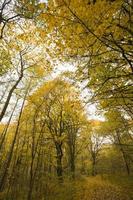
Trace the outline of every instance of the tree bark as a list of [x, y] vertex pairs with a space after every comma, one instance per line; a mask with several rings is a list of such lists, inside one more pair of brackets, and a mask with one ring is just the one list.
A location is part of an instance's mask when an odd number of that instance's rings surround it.
[[63, 156], [62, 149], [62, 144], [56, 143], [56, 147], [57, 159], [57, 165], [56, 169], [58, 178], [61, 183], [63, 180], [63, 175], [62, 160]]
[[12, 87], [9, 92], [6, 100], [2, 110], [0, 114], [0, 123], [3, 118], [5, 114], [9, 104], [11, 98], [14, 91], [17, 87], [23, 77], [23, 69], [24, 65], [23, 67], [23, 61], [21, 53], [20, 52], [20, 56], [21, 68], [20, 75], [18, 79], [14, 85]]
[[119, 142], [120, 150], [122, 154], [125, 165], [125, 168], [127, 172], [127, 175], [130, 175], [130, 168], [128, 164], [125, 152], [121, 143], [121, 139], [119, 134], [120, 133], [116, 132], [118, 141]]

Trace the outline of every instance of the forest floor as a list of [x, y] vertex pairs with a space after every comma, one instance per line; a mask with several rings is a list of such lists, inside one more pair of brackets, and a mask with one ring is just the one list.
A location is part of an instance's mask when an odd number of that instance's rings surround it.
[[125, 193], [127, 193], [131, 200], [133, 200], [133, 176], [107, 176], [108, 181], [112, 184], [113, 184], [122, 188]]
[[48, 200], [133, 200], [133, 177], [121, 176], [97, 175], [99, 176], [93, 177], [89, 177], [85, 178], [83, 177], [77, 180], [73, 181], [66, 181], [62, 184], [59, 186], [57, 185], [53, 187], [54, 189], [52, 193], [53, 194], [48, 197]]
[[[50, 179], [49, 178], [44, 180], [43, 185], [42, 192], [40, 192], [36, 190], [33, 191], [32, 196], [32, 200], [133, 200], [133, 176], [129, 176], [129, 177], [125, 176], [105, 175], [98, 175], [94, 177], [79, 176], [81, 177], [79, 178], [75, 178], [75, 180], [71, 180], [67, 178], [64, 178], [64, 183], [59, 183], [56, 178], [55, 180], [54, 178]], [[18, 187], [18, 192], [16, 187], [15, 185], [15, 193], [14, 195], [9, 193], [5, 199], [5, 194], [0, 194], [0, 200], [27, 200], [27, 194], [26, 190], [24, 191], [19, 189]], [[10, 197], [13, 195], [13, 198]]]

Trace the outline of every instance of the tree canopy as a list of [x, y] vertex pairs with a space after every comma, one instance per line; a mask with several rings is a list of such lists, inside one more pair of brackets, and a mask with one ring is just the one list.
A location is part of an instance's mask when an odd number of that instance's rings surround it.
[[132, 178], [133, 172], [133, 4], [132, 0], [1, 0], [0, 3], [0, 200], [15, 200], [33, 200], [37, 199], [44, 200], [81, 200], [92, 199], [101, 200], [128, 200], [133, 198], [132, 188], [133, 184]]

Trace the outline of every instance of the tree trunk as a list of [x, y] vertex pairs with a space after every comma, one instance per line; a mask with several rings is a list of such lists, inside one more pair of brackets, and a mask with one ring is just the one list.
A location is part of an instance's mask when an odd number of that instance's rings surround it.
[[12, 117], [13, 115], [18, 102], [18, 100], [17, 100], [13, 109], [11, 115], [5, 128], [0, 139], [0, 152], [2, 148], [7, 134], [8, 129], [10, 125], [10, 123], [12, 119]]
[[16, 141], [19, 133], [19, 129], [20, 125], [21, 117], [25, 102], [28, 92], [29, 88], [28, 87], [24, 97], [21, 108], [17, 124], [14, 136], [9, 152], [7, 156], [7, 160], [5, 161], [4, 166], [2, 177], [0, 179], [0, 192], [2, 192], [4, 188], [8, 173], [8, 172], [11, 162], [13, 154]]
[[76, 178], [75, 177], [75, 159], [74, 155], [70, 155], [70, 168], [72, 179]]
[[122, 154], [125, 165], [125, 169], [126, 169], [128, 175], [130, 175], [130, 169], [126, 156], [125, 152], [121, 143], [121, 139], [119, 134], [120, 133], [116, 132], [118, 141], [120, 148], [120, 150]]
[[92, 176], [95, 176], [96, 174], [96, 162], [95, 157], [92, 162]]
[[61, 183], [63, 180], [63, 176], [62, 161], [63, 154], [62, 151], [62, 144], [60, 144], [56, 143], [56, 147], [57, 159], [57, 165], [56, 169], [58, 178]]
[[0, 180], [0, 191], [3, 191], [4, 186], [6, 181], [6, 179], [10, 165], [11, 162], [14, 149], [14, 148], [18, 134], [19, 130], [20, 121], [22, 113], [22, 112], [24, 105], [26, 97], [26, 96], [25, 94], [25, 98], [24, 98], [20, 112], [18, 121], [16, 129], [13, 140], [11, 145], [10, 150], [7, 156], [7, 160], [5, 162], [4, 167], [4, 171]]
[[23, 77], [23, 66], [24, 68], [23, 64], [23, 60], [21, 52], [20, 55], [20, 61], [21, 65], [20, 76], [19, 76], [17, 81], [16, 82], [12, 87], [9, 92], [6, 100], [2, 110], [0, 114], [0, 123], [3, 118], [9, 105], [12, 95], [14, 91], [15, 90], [22, 79]]

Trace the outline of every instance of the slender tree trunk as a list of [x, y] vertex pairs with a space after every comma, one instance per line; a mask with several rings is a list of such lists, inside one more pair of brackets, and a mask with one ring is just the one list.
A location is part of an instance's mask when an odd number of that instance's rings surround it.
[[92, 176], [95, 176], [96, 174], [96, 162], [95, 158], [93, 158], [92, 165]]
[[56, 171], [57, 169], [57, 175], [59, 179], [60, 182], [64, 181], [63, 180], [63, 175], [62, 160], [63, 155], [62, 150], [62, 145], [57, 143], [56, 144], [57, 161], [57, 166]]
[[69, 151], [68, 152], [69, 162], [71, 177], [73, 180], [75, 177], [75, 156], [76, 158], [75, 152], [76, 146], [75, 148], [76, 144], [76, 138], [78, 130], [78, 128], [74, 128], [74, 124], [72, 123], [73, 124], [69, 127], [68, 128], [68, 147]]
[[34, 180], [33, 174], [34, 176], [33, 170], [33, 166], [34, 160], [32, 160], [30, 168], [30, 175], [29, 188], [28, 193], [27, 200], [31, 200], [32, 198], [32, 193], [34, 182], [33, 178]]
[[0, 179], [0, 191], [4, 191], [3, 190], [6, 180], [7, 176], [10, 165], [12, 159], [14, 148], [16, 141], [19, 131], [20, 122], [22, 113], [26, 98], [28, 92], [27, 90], [21, 107], [21, 108], [18, 121], [17, 124], [17, 125], [14, 136], [10, 149], [10, 150], [7, 156], [7, 160], [5, 161], [4, 166], [3, 173]]
[[11, 115], [5, 128], [0, 139], [1, 139], [0, 144], [0, 152], [1, 150], [6, 137], [9, 126], [14, 113], [16, 107], [18, 102], [18, 100], [17, 100], [13, 109]]
[[15, 90], [22, 79], [23, 77], [23, 67], [24, 67], [22, 55], [20, 52], [20, 60], [21, 66], [20, 75], [18, 79], [14, 85], [12, 87], [9, 92], [6, 100], [2, 110], [0, 114], [0, 123], [3, 118], [5, 114], [9, 104], [11, 98], [14, 91]]
[[121, 139], [119, 134], [120, 133], [116, 132], [118, 141], [119, 142], [120, 150], [122, 154], [125, 165], [125, 169], [126, 169], [128, 175], [130, 175], [130, 169], [126, 156], [125, 152], [121, 143]]
[[33, 178], [34, 180], [34, 168], [33, 170], [34, 165], [35, 155], [36, 155], [35, 148], [35, 138], [36, 124], [36, 118], [35, 120], [36, 115], [36, 113], [33, 120], [32, 136], [32, 143], [31, 154], [31, 158], [30, 171], [30, 175], [29, 186], [27, 200], [31, 200], [32, 198], [33, 183], [34, 182]]
[[70, 156], [70, 166], [71, 176], [73, 180], [75, 177], [75, 157], [72, 153]]
[[[41, 154], [39, 153], [38, 157], [37, 161], [37, 165], [35, 169], [34, 167], [35, 159], [36, 158], [37, 150], [39, 143], [40, 138], [41, 140], [42, 134], [44, 132], [42, 132], [44, 125], [45, 127], [45, 121], [42, 125], [40, 133], [38, 137], [38, 139], [37, 139], [35, 134], [36, 132], [36, 118], [38, 113], [38, 109], [37, 112], [35, 114], [33, 121], [32, 137], [32, 142], [31, 157], [30, 173], [29, 188], [27, 198], [27, 200], [32, 200], [32, 195], [34, 184], [34, 182], [36, 174], [38, 167], [40, 155]], [[40, 152], [40, 150], [39, 148], [39, 152]]]

